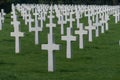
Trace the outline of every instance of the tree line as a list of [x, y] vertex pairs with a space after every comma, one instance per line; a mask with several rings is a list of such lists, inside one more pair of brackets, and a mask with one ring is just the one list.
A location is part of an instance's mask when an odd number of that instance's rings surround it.
[[95, 5], [93, 4], [98, 5], [119, 5], [120, 1], [120, 0], [0, 0], [0, 9], [5, 9], [5, 12], [10, 12], [11, 8], [11, 4], [13, 3], [18, 4], [16, 3], [24, 4], [22, 3], [30, 4], [34, 4], [32, 3], [36, 4], [40, 3], [41, 4], [74, 4], [89, 5]]
[[37, 3], [50, 4], [83, 4], [88, 5], [93, 4], [104, 5], [102, 4], [111, 5], [115, 5], [119, 4], [120, 0], [0, 0], [0, 4], [5, 3]]

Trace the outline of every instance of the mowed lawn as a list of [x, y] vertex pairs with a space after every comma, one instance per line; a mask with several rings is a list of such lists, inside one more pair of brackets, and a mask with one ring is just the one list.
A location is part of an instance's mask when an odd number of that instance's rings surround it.
[[[23, 21], [20, 16], [21, 26], [21, 31], [25, 33], [25, 37], [21, 38], [21, 50], [20, 54], [15, 54], [14, 48], [15, 42], [15, 41], [14, 37], [11, 37], [9, 33], [13, 31], [13, 26], [10, 25], [11, 21], [10, 16], [8, 13], [5, 19], [5, 23], [2, 31], [0, 31], [0, 80], [120, 80], [120, 48], [119, 44], [120, 36], [120, 23], [115, 24], [114, 19], [115, 18], [111, 16], [111, 18], [109, 22], [109, 31], [107, 31], [103, 34], [100, 34], [100, 37], [96, 38], [94, 33], [93, 36], [93, 41], [92, 43], [88, 42], [87, 34], [84, 38], [85, 47], [83, 50], [79, 48], [78, 39], [78, 35], [75, 36], [77, 36], [77, 40], [76, 42], [72, 42], [72, 52], [73, 54], [72, 59], [66, 59], [66, 41], [61, 41], [60, 28], [60, 24], [59, 26], [58, 24], [56, 28], [54, 28], [54, 33], [55, 43], [60, 44], [61, 48], [59, 51], [54, 51], [55, 53], [54, 52], [56, 59], [56, 68], [55, 72], [52, 73], [47, 71], [47, 60], [48, 56], [47, 55], [47, 51], [43, 50], [41, 50], [41, 44], [46, 44], [47, 42], [47, 35], [50, 29], [46, 28], [45, 24], [49, 22], [48, 20], [44, 22], [44, 27], [43, 32], [40, 32], [40, 43], [39, 45], [35, 45], [34, 38], [34, 32], [28, 32], [28, 26], [24, 25], [24, 21]], [[86, 18], [85, 18], [80, 21], [84, 23], [85, 26], [86, 22]], [[74, 23], [74, 30], [76, 30], [76, 23]], [[65, 25], [65, 29], [70, 26], [68, 25], [69, 24]], [[54, 22], [57, 23], [57, 19], [55, 19]]]

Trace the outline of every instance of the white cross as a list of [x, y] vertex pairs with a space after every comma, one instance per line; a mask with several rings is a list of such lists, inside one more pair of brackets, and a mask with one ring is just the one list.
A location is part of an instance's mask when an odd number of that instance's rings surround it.
[[119, 22], [118, 21], [119, 15], [118, 11], [115, 11], [114, 15], [115, 17], [115, 23]]
[[47, 12], [45, 10], [44, 12], [44, 8], [42, 14], [42, 15], [44, 19], [44, 22], [46, 20], [46, 16]]
[[43, 29], [43, 26], [44, 16], [41, 16], [45, 13], [41, 12], [40, 13], [39, 17], [38, 15], [38, 20], [40, 20], [40, 24], [39, 22], [41, 28]]
[[67, 16], [70, 14], [67, 14], [66, 10], [64, 10], [63, 15], [63, 23], [67, 24], [67, 19], [68, 21]]
[[33, 21], [34, 23], [34, 18], [33, 20], [30, 13], [29, 16], [29, 17], [27, 21], [29, 24], [29, 32], [31, 32], [32, 24]]
[[18, 53], [20, 52], [20, 37], [23, 37], [24, 35], [24, 33], [19, 31], [19, 28], [20, 22], [16, 21], [14, 21], [13, 25], [14, 23], [14, 32], [11, 32], [11, 36], [15, 37], [15, 52]]
[[69, 21], [68, 17], [69, 15], [68, 11], [66, 9], [65, 14], [65, 20], [67, 24], [67, 21]]
[[7, 14], [5, 12], [4, 14], [4, 9], [1, 9], [1, 13], [2, 23], [4, 23], [4, 18], [5, 20], [4, 16]]
[[83, 49], [84, 45], [82, 44], [84, 43], [83, 40], [84, 40], [83, 35], [88, 33], [85, 29], [84, 31], [84, 27], [83, 24], [79, 24], [79, 28], [78, 26], [79, 30], [76, 30], [75, 33], [76, 34], [80, 35], [79, 36], [79, 48], [82, 49]]
[[[89, 9], [88, 11], [86, 11], [85, 16], [88, 16], [88, 23], [91, 19], [90, 18], [91, 18], [92, 14], [91, 14], [91, 9]], [[87, 13], [88, 12], [88, 13]]]
[[[53, 27], [56, 27], [55, 23], [54, 25], [52, 20], [54, 17], [52, 14], [52, 10], [51, 8], [50, 14], [51, 15], [47, 17], [50, 19], [50, 23], [46, 25], [48, 26], [46, 27], [49, 27], [50, 33], [49, 31], [48, 38], [48, 44], [42, 44], [42, 49], [44, 50], [48, 50], [48, 70], [49, 72], [53, 72], [55, 69], [54, 64], [55, 66], [54, 61], [55, 61], [54, 58], [54, 53], [53, 55], [54, 50], [59, 50], [59, 45], [54, 43], [53, 40]], [[52, 9], [52, 6], [51, 7]]]
[[92, 19], [93, 23], [95, 20], [95, 10], [93, 9], [91, 9]]
[[25, 14], [25, 24], [27, 25], [28, 20], [30, 12], [31, 11], [27, 11], [26, 9]]
[[105, 12], [105, 28], [108, 32], [109, 28], [108, 23], [109, 17], [107, 12]]
[[99, 20], [98, 15], [100, 14], [96, 14], [96, 21], [95, 19], [96, 22], [92, 25], [96, 26], [96, 31], [95, 29], [96, 37], [99, 37], [99, 26], [103, 25], [99, 22]]
[[35, 27], [33, 27], [35, 28], [31, 27], [31, 31], [35, 31], [35, 44], [38, 45], [39, 43], [39, 31], [42, 31], [42, 28], [38, 26], [38, 14], [36, 8], [35, 10], [35, 14], [34, 12], [35, 18]]
[[56, 13], [56, 15], [58, 19], [58, 24], [60, 21], [61, 11], [60, 13], [59, 9]]
[[53, 42], [53, 38], [52, 34], [49, 33], [48, 36], [48, 44], [42, 44], [42, 49], [44, 50], [48, 50], [48, 70], [49, 72], [53, 72], [55, 68], [54, 65], [55, 65], [54, 62], [55, 61], [54, 58], [54, 50], [59, 50], [59, 45], [54, 43]]
[[71, 54], [72, 56], [71, 47], [71, 41], [76, 41], [76, 37], [71, 35], [71, 28], [69, 28], [71, 27], [67, 28], [67, 35], [66, 36], [62, 36], [61, 38], [62, 40], [66, 40], [67, 44], [66, 57], [70, 59], [72, 57]]
[[54, 17], [52, 13], [54, 11], [50, 10], [50, 15], [48, 16], [49, 20], [49, 24], [46, 24], [46, 26], [50, 28], [50, 33], [51, 35], [53, 31], [53, 27], [56, 27], [56, 24], [53, 23], [53, 19]]
[[70, 14], [70, 20], [69, 18], [70, 24], [70, 28], [74, 27], [73, 26], [73, 21], [75, 21], [75, 19], [73, 17], [74, 12], [71, 11]]
[[11, 18], [13, 18], [13, 21], [16, 21], [17, 19], [17, 17], [15, 11], [15, 7], [13, 3], [12, 6], [12, 10], [11, 15], [12, 13]]
[[88, 35], [89, 39], [88, 37], [90, 43], [91, 41], [92, 43], [92, 31], [95, 30], [96, 27], [92, 25], [92, 21], [90, 19], [89, 21], [89, 25], [84, 28], [88, 30]]
[[17, 20], [17, 17], [15, 13], [14, 12], [12, 16], [11, 14], [11, 19], [12, 17], [14, 22], [15, 21]]
[[76, 14], [77, 24], [77, 28], [79, 28], [80, 18], [80, 12], [76, 10]]
[[2, 18], [1, 17], [2, 17], [0, 12], [0, 29], [1, 31], [2, 29]]
[[63, 19], [64, 16], [62, 15], [60, 15], [60, 22], [59, 20], [58, 24], [61, 24], [61, 34], [64, 34], [64, 25], [65, 23]]
[[101, 27], [101, 33], [104, 33], [105, 31], [105, 25], [106, 21], [104, 19], [104, 14], [102, 12], [101, 19], [100, 23], [102, 24]]
[[24, 21], [25, 17], [25, 14], [26, 12], [24, 8], [22, 8], [21, 14]]

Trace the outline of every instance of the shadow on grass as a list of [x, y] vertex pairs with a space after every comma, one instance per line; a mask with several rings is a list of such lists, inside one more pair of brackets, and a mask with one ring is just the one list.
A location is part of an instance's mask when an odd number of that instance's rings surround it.
[[15, 74], [6, 72], [0, 72], [0, 80], [18, 80], [17, 76]]
[[1, 60], [0, 62], [0, 66], [5, 65], [11, 65], [9, 66], [14, 65], [16, 64], [14, 63], [9, 63]]
[[71, 70], [73, 69], [69, 70], [65, 69], [62, 69], [58, 72], [79, 72], [79, 70]]
[[0, 42], [15, 42], [15, 39], [2, 39]]
[[86, 46], [86, 48], [91, 49], [91, 48], [94, 49], [102, 49], [100, 47], [96, 46]]
[[81, 59], [92, 60], [93, 60], [93, 57], [89, 56], [84, 56], [86, 57], [80, 57]]

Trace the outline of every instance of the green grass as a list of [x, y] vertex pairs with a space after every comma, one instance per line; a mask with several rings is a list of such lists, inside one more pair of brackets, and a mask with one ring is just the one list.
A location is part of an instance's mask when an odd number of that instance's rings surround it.
[[[49, 23], [48, 19], [44, 24], [44, 28], [43, 32], [40, 32], [40, 44], [36, 46], [34, 42], [34, 32], [29, 33], [28, 30], [28, 26], [24, 26], [24, 21], [20, 19], [21, 21], [21, 28], [22, 32], [25, 32], [25, 37], [21, 38], [21, 53], [19, 54], [15, 54], [14, 50], [14, 46], [15, 42], [14, 37], [10, 37], [10, 32], [12, 32], [13, 28], [10, 24], [11, 18], [10, 20], [10, 15], [9, 13], [6, 17], [4, 26], [2, 31], [0, 31], [0, 80], [120, 80], [120, 53], [120, 47], [118, 43], [120, 39], [120, 23], [116, 24], [114, 22], [114, 17], [111, 17], [111, 19], [109, 22], [109, 31], [106, 31], [105, 34], [100, 34], [100, 37], [96, 38], [95, 36], [92, 43], [88, 43], [88, 36], [86, 35], [84, 40], [85, 44], [85, 49], [81, 50], [80, 48], [79, 50], [78, 40], [78, 38], [76, 42], [72, 42], [72, 45], [73, 55], [72, 59], [66, 59], [66, 43], [65, 41], [61, 41], [60, 30], [60, 25], [59, 25], [55, 28], [54, 29], [55, 43], [60, 44], [61, 46], [61, 50], [57, 51], [55, 51], [56, 61], [56, 71], [52, 73], [48, 72], [47, 69], [47, 51], [43, 50], [41, 50], [41, 44], [46, 44], [47, 42], [47, 35], [49, 30], [45, 27], [45, 23]], [[86, 23], [86, 18], [82, 20], [80, 21]], [[74, 22], [74, 30], [76, 29], [76, 25]], [[65, 25], [65, 30], [67, 26], [68, 28], [69, 26], [70, 25]]]

